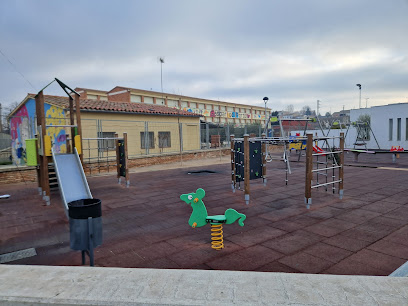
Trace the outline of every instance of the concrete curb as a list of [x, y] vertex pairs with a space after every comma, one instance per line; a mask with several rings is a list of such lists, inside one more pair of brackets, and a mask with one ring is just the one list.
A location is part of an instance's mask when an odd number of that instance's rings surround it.
[[87, 267], [65, 267], [0, 265], [0, 304], [13, 305], [41, 304], [76, 305], [204, 305], [219, 303], [226, 305], [377, 305], [408, 305], [408, 278], [361, 276], [320, 275], [228, 271], [140, 269]]

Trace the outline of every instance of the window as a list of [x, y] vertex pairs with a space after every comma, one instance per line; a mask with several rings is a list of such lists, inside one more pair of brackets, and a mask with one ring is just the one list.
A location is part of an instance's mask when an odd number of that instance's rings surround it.
[[200, 103], [198, 105], [198, 109], [204, 109], [204, 104]]
[[106, 96], [100, 96], [100, 100], [103, 101], [108, 101], [108, 97]]
[[89, 94], [87, 94], [87, 99], [96, 100], [97, 100], [97, 95]]
[[144, 99], [144, 103], [149, 104], [153, 104], [153, 98], [151, 97], [146, 97], [145, 95]]
[[172, 100], [168, 99], [167, 102], [167, 106], [170, 107], [178, 107], [178, 101], [176, 100]]
[[140, 103], [141, 103], [141, 96], [137, 95], [133, 95], [132, 93], [131, 98], [131, 102]]
[[406, 118], [406, 140], [408, 140], [408, 118]]
[[156, 98], [156, 104], [163, 105], [165, 104], [165, 102], [163, 98]]
[[[98, 152], [107, 151], [115, 150], [115, 138], [115, 132], [100, 132], [99, 134], [99, 138], [103, 138], [102, 139], [98, 139]], [[104, 138], [113, 138], [111, 139], [103, 139]]]
[[397, 118], [397, 141], [401, 141], [401, 118]]
[[[154, 149], [154, 132], [148, 132], [148, 137], [149, 149]], [[145, 140], [146, 142], [145, 133], [146, 132], [140, 132], [141, 142], [141, 149], [146, 149]]]
[[392, 141], [393, 137], [393, 119], [389, 119], [389, 141]]
[[196, 108], [196, 103], [192, 102], [190, 102], [190, 107], [191, 109]]
[[159, 149], [160, 148], [170, 148], [171, 146], [171, 137], [170, 132], [158, 132]]
[[187, 108], [188, 106], [188, 102], [184, 101], [181, 102], [181, 107], [183, 108]]

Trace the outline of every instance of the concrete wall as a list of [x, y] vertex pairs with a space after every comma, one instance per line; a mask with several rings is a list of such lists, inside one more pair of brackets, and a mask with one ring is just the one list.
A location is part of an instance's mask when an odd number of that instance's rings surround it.
[[41, 304], [76, 305], [242, 305], [392, 305], [408, 305], [408, 277], [390, 277], [279, 273], [235, 271], [221, 271], [165, 269], [139, 269], [88, 267], [73, 267], [0, 265], [0, 305], [37, 305]]

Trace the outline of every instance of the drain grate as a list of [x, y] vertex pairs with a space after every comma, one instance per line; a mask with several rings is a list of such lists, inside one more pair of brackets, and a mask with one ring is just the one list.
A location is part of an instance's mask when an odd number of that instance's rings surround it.
[[35, 256], [37, 255], [36, 251], [34, 248], [30, 248], [28, 249], [22, 250], [4, 254], [0, 255], [0, 264], [9, 262], [21, 259], [30, 257]]
[[200, 170], [198, 171], [189, 171], [188, 174], [212, 174], [217, 172], [210, 170]]

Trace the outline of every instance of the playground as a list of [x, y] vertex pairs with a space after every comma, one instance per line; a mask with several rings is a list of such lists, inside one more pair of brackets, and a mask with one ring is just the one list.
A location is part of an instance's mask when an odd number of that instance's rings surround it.
[[[259, 271], [361, 275], [389, 275], [408, 260], [408, 186], [406, 182], [408, 159], [404, 154], [394, 163], [387, 156], [379, 155], [363, 157], [356, 164], [351, 153], [345, 153], [344, 186], [343, 199], [323, 187], [312, 189], [313, 204], [307, 209], [304, 202], [305, 188], [305, 157], [291, 156], [291, 173], [285, 185], [286, 164], [280, 161], [267, 163], [267, 186], [260, 180], [251, 181], [251, 198], [248, 206], [245, 202], [243, 190], [231, 191], [231, 159], [225, 158], [223, 163], [212, 164], [210, 159], [207, 163], [187, 164], [182, 169], [179, 164], [163, 166], [163, 170], [153, 171], [148, 166], [135, 172], [130, 171], [130, 185], [118, 184], [116, 174], [97, 177], [88, 177], [88, 183], [93, 197], [102, 200], [103, 243], [94, 250], [95, 266], [112, 267]], [[1, 232], [0, 255], [23, 250], [31, 250], [31, 256], [20, 255], [6, 264], [51, 265], [81, 265], [81, 252], [71, 250], [70, 243], [69, 225], [58, 190], [51, 190], [51, 204], [47, 206], [37, 191], [37, 184], [33, 183], [0, 186], [0, 194], [10, 194], [10, 199], [1, 199], [0, 224]], [[179, 198], [183, 194], [195, 193], [198, 188], [205, 190], [204, 202], [209, 215], [223, 215], [227, 209], [231, 208], [246, 216], [243, 227], [238, 222], [224, 224], [223, 233], [223, 250], [214, 250], [211, 246], [211, 225], [194, 228], [188, 224], [192, 212], [191, 205]]]

